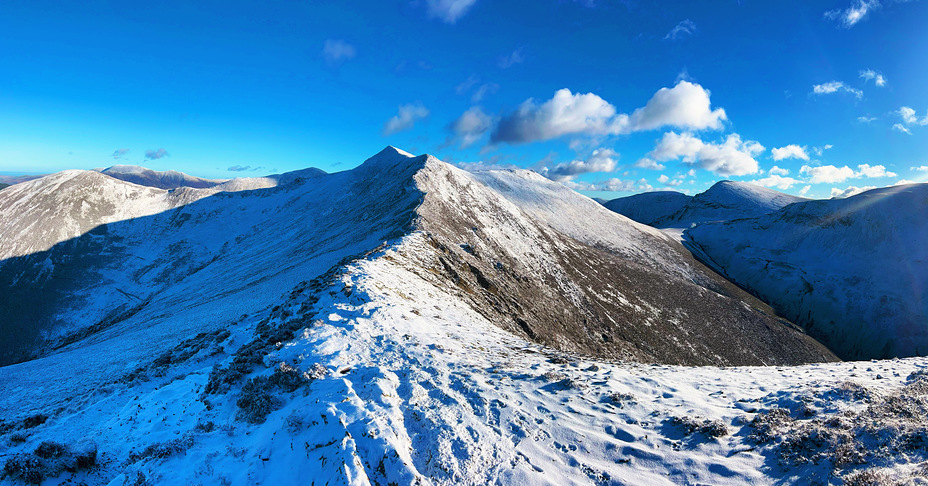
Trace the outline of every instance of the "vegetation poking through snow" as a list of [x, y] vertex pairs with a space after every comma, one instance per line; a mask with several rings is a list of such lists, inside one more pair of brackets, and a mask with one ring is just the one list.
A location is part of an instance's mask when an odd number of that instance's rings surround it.
[[808, 465], [825, 465], [835, 476], [845, 470], [846, 484], [894, 484], [896, 477], [872, 468], [894, 465], [900, 461], [914, 463], [928, 460], [928, 373], [920, 371], [911, 373], [903, 386], [882, 394], [853, 382], [843, 382], [831, 389], [793, 401], [790, 408], [773, 408], [757, 414], [750, 424], [750, 439], [771, 449], [778, 464], [784, 467], [800, 467]]
[[42, 441], [33, 452], [16, 454], [9, 458], [4, 464], [1, 478], [24, 482], [28, 484], [40, 484], [47, 479], [57, 477], [64, 471], [73, 472], [90, 469], [97, 464], [97, 445], [90, 441], [83, 441], [73, 446], [54, 441]]

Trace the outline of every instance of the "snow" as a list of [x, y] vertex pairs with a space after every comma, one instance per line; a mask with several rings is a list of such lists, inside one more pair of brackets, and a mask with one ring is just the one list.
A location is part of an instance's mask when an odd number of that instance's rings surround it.
[[[773, 447], [750, 440], [750, 419], [775, 406], [798, 408], [804, 397], [835, 389], [851, 379], [877, 395], [888, 395], [906, 384], [908, 375], [928, 366], [924, 358], [861, 363], [834, 363], [787, 367], [690, 367], [625, 363], [554, 350], [504, 330], [452, 285], [439, 285], [427, 262], [439, 258], [428, 230], [458, 232], [460, 228], [425, 221], [441, 208], [481, 229], [482, 241], [457, 232], [455, 242], [486, 253], [490, 242], [523, 260], [535, 280], [561, 268], [554, 256], [583, 245], [604, 249], [670, 278], [697, 278], [697, 264], [686, 262], [672, 237], [608, 211], [593, 201], [528, 172], [495, 171], [471, 175], [426, 156], [416, 157], [390, 146], [354, 170], [329, 175], [310, 170], [271, 179], [237, 180], [239, 191], [183, 188], [171, 192], [128, 184], [87, 172], [65, 173], [2, 190], [0, 204], [11, 217], [0, 226], [6, 265], [37, 258], [35, 274], [22, 274], [43, 284], [63, 270], [61, 235], [36, 231], [43, 217], [69, 225], [67, 237], [106, 253], [87, 267], [87, 281], [71, 290], [83, 297], [59, 314], [70, 330], [95, 323], [119, 305], [140, 307], [132, 314], [106, 328], [34, 360], [0, 368], [0, 462], [31, 453], [44, 441], [97, 445], [97, 466], [58, 474], [43, 483], [134, 484], [306, 484], [771, 484], [839, 481], [829, 464], [780, 467]], [[250, 379], [279, 377], [292, 368], [295, 388], [271, 387], [265, 419], [252, 424], [240, 415], [256, 402], [246, 389]], [[676, 418], [720, 421], [730, 432], [714, 439], [701, 432], [689, 434]], [[877, 466], [904, 474], [927, 458], [923, 452], [883, 459]], [[829, 403], [809, 402], [823, 418], [864, 407], [856, 401], [836, 399]], [[245, 357], [246, 370], [225, 389], [213, 385]], [[591, 291], [632, 303], [630, 290], [605, 287]], [[559, 288], [586, 296], [565, 274]], [[81, 218], [70, 211], [74, 201], [89, 201]], [[47, 414], [46, 422], [29, 427], [25, 417]], [[83, 192], [69, 197], [67, 183], [80, 183]], [[677, 327], [689, 317], [675, 313]], [[105, 231], [86, 232], [106, 222]], [[18, 484], [7, 475], [0, 484]]]
[[693, 198], [677, 191], [653, 191], [614, 199], [601, 203], [607, 208], [643, 224], [652, 225], [661, 218], [669, 216], [679, 211]]
[[687, 230], [685, 237], [692, 239], [694, 249], [736, 282], [751, 289], [774, 306], [785, 316], [804, 326], [844, 357], [858, 359], [923, 354], [928, 347], [928, 274], [924, 264], [928, 259], [928, 228], [923, 211], [928, 203], [928, 184], [914, 184], [878, 189], [845, 199], [804, 202], [758, 218], [703, 225]]
[[[112, 383], [78, 397], [6, 454], [33, 449], [40, 440], [93, 440], [99, 448], [100, 467], [72, 477], [93, 484], [122, 484], [141, 475], [155, 483], [301, 484], [308, 478], [330, 484], [599, 484], [776, 484], [825, 477], [826, 467], [782, 470], [769, 462], [764, 449], [748, 439], [746, 423], [760, 411], [805, 393], [833, 389], [849, 378], [880, 393], [901, 386], [908, 374], [928, 366], [926, 359], [784, 367], [698, 368], [609, 363], [552, 351], [514, 337], [407, 269], [406, 261], [429, 245], [420, 232], [351, 265], [321, 295], [304, 322], [311, 323], [293, 340], [283, 344], [253, 373], [266, 375], [281, 361], [307, 370], [312, 363], [322, 363], [329, 372], [302, 391], [280, 396], [285, 402], [261, 424], [253, 425], [234, 420], [236, 393], [199, 398], [213, 363], [229, 359], [202, 351], [193, 360], [140, 383]], [[719, 420], [732, 432], [716, 440], [698, 434], [690, 436], [671, 421], [675, 416]], [[253, 325], [269, 314], [265, 310], [233, 327], [226, 351], [245, 341]], [[181, 445], [176, 453], [129, 459], [150, 446], [175, 440]], [[296, 309], [307, 295], [296, 295], [283, 304]], [[59, 383], [48, 382], [45, 394], [62, 393]], [[8, 382], [0, 382], [6, 398], [16, 393]], [[215, 423], [213, 432], [195, 424]]]

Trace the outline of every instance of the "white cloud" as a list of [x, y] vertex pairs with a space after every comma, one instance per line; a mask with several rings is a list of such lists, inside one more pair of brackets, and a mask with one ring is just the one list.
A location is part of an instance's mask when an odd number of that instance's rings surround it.
[[853, 196], [876, 188], [876, 186], [868, 186], [862, 187], [850, 186], [844, 189], [834, 188], [831, 189], [831, 198], [845, 198]]
[[856, 176], [854, 170], [847, 166], [841, 167], [840, 168], [833, 165], [829, 165], [813, 167], [805, 165], [800, 168], [800, 174], [807, 174], [811, 177], [809, 181], [813, 184], [822, 183], [833, 183], [842, 182]]
[[660, 164], [653, 160], [649, 158], [645, 157], [645, 158], [640, 159], [635, 163], [635, 167], [646, 169], [655, 170], [662, 170], [666, 167], [662, 164]]
[[774, 175], [778, 175], [785, 176], [789, 174], [789, 170], [784, 168], [781, 168], [777, 166], [774, 166], [770, 169], [769, 174]]
[[895, 177], [898, 175], [885, 169], [883, 165], [870, 166], [869, 164], [863, 164], [858, 166], [858, 170], [857, 177], [877, 178], [888, 177]]
[[460, 148], [465, 148], [476, 142], [485, 134], [491, 130], [493, 121], [491, 116], [485, 114], [480, 107], [472, 107], [466, 111], [458, 118], [451, 123], [449, 127], [455, 138], [460, 141]]
[[428, 116], [430, 111], [420, 103], [414, 104], [406, 104], [399, 107], [397, 115], [390, 118], [385, 124], [383, 128], [383, 135], [386, 136], [412, 128], [415, 122]]
[[699, 85], [685, 81], [680, 81], [674, 88], [662, 88], [655, 93], [645, 106], [634, 111], [630, 118], [631, 131], [650, 130], [668, 126], [698, 130], [707, 129], [722, 129], [722, 120], [728, 120], [725, 111], [721, 108], [711, 110], [710, 92]]
[[668, 187], [677, 187], [684, 183], [685, 175], [681, 176], [677, 176], [677, 178], [673, 179], [663, 174], [658, 177], [658, 182]]
[[342, 40], [334, 39], [327, 39], [324, 43], [322, 53], [328, 63], [332, 64], [351, 59], [356, 56], [356, 50], [354, 46]]
[[456, 23], [476, 2], [476, 0], [426, 0], [427, 10], [429, 16], [433, 18], [437, 18], [447, 23], [452, 24]]
[[674, 41], [692, 34], [696, 29], [696, 24], [687, 18], [679, 23], [672, 29], [668, 33], [664, 38], [664, 40], [672, 40]]
[[852, 94], [859, 99], [863, 97], [863, 91], [850, 87], [839, 81], [831, 81], [826, 83], [815, 85], [813, 87], [813, 93], [818, 95], [831, 94], [842, 91]]
[[772, 149], [772, 156], [773, 160], [778, 161], [783, 159], [792, 158], [802, 159], [808, 161], [809, 157], [804, 148], [795, 144], [791, 144], [784, 147]]
[[553, 98], [539, 105], [532, 99], [527, 100], [514, 112], [503, 117], [492, 134], [491, 143], [521, 143], [550, 139], [573, 134], [596, 135], [611, 135], [656, 129], [665, 126], [697, 130], [722, 128], [722, 121], [727, 119], [723, 108], [711, 109], [709, 92], [697, 84], [681, 81], [673, 88], [662, 88], [649, 100], [645, 106], [634, 111], [632, 115], [618, 114], [614, 106], [593, 93], [575, 94], [567, 89], [558, 90]]
[[829, 11], [824, 14], [826, 18], [840, 22], [846, 28], [852, 27], [865, 18], [871, 11], [880, 7], [881, 5], [879, 0], [856, 0], [846, 9], [838, 9]]
[[839, 167], [832, 165], [828, 165], [813, 167], [806, 165], [802, 166], [800, 170], [800, 174], [808, 174], [810, 177], [809, 182], [814, 184], [819, 183], [836, 183], [855, 178], [871, 178], [894, 177], [897, 175], [887, 169], [882, 165], [878, 165], [872, 166], [868, 164], [862, 164], [857, 166], [858, 170], [856, 171], [847, 166]]
[[593, 93], [581, 94], [573, 94], [567, 89], [561, 89], [556, 92], [553, 98], [538, 106], [533, 99], [526, 100], [515, 112], [503, 117], [492, 134], [491, 143], [503, 142], [518, 143], [552, 139], [565, 135], [581, 133], [586, 134], [614, 134], [622, 132], [628, 124], [628, 117], [624, 115], [616, 115], [615, 107]]
[[915, 171], [924, 172], [928, 172], [928, 166], [924, 165], [916, 167], [910, 167], [910, 170]]
[[903, 179], [902, 179], [893, 184], [895, 186], [901, 185], [916, 184], [920, 182]]
[[874, 117], [864, 116], [860, 116], [857, 118], [858, 122], [865, 123], [869, 123], [876, 120], [878, 118]]
[[920, 126], [928, 125], [928, 114], [925, 116], [920, 118], [916, 115], [916, 111], [910, 107], [904, 106], [897, 111], [897, 113], [902, 119], [906, 125], [922, 125]]
[[800, 183], [799, 180], [789, 177], [784, 177], [780, 175], [773, 174], [771, 169], [771, 175], [765, 178], [751, 181], [751, 183], [767, 187], [774, 187], [780, 189], [788, 189], [794, 185]]
[[873, 80], [875, 85], [879, 87], [885, 86], [886, 82], [885, 77], [881, 74], [871, 69], [870, 69], [860, 71], [859, 76], [866, 80]]
[[910, 135], [912, 134], [909, 128], [899, 123], [897, 123], [892, 126], [892, 128], [896, 130]]
[[723, 176], [736, 176], [758, 173], [758, 164], [754, 157], [764, 151], [764, 147], [758, 143], [753, 141], [743, 142], [738, 134], [730, 134], [723, 143], [707, 143], [689, 133], [666, 132], [653, 150], [649, 153], [648, 157], [659, 162], [680, 159], [685, 163], [697, 166]]
[[550, 169], [546, 168], [542, 169], [542, 174], [551, 179], [562, 182], [571, 180], [579, 175], [583, 174], [599, 172], [610, 172], [614, 171], [617, 163], [618, 154], [610, 149], [599, 149], [593, 151], [590, 157], [585, 160], [576, 160], [566, 163], [559, 164]]
[[799, 196], [803, 196], [808, 193], [811, 188], [811, 185], [806, 185], [798, 191]]

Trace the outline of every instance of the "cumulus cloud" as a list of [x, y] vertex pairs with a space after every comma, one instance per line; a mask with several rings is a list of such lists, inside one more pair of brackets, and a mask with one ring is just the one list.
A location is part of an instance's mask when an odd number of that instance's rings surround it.
[[475, 106], [466, 111], [449, 125], [449, 130], [453, 133], [454, 139], [460, 141], [460, 148], [465, 148], [473, 144], [491, 130], [493, 121], [492, 117], [484, 113], [481, 108]]
[[911, 167], [910, 166], [910, 170], [915, 171], [924, 172], [928, 172], [928, 165], [921, 165], [923, 166]]
[[911, 132], [909, 128], [900, 123], [897, 123], [892, 126], [893, 129], [911, 135]]
[[679, 23], [672, 29], [668, 32], [664, 38], [664, 40], [670, 40], [674, 41], [690, 35], [696, 31], [696, 24], [687, 18]]
[[697, 130], [722, 128], [722, 121], [728, 120], [723, 108], [711, 109], [710, 92], [699, 85], [685, 81], [680, 81], [674, 88], [662, 88], [649, 100], [645, 106], [634, 111], [630, 119], [630, 129], [634, 131], [649, 130], [667, 126]]
[[500, 57], [497, 64], [501, 69], [506, 69], [520, 63], [524, 62], [523, 48], [518, 48], [511, 53], [505, 56]]
[[598, 135], [611, 135], [656, 129], [665, 126], [696, 130], [722, 128], [722, 121], [728, 119], [723, 108], [711, 110], [710, 93], [699, 85], [681, 80], [674, 88], [661, 88], [643, 107], [636, 110], [631, 115], [619, 114], [614, 106], [593, 93], [575, 94], [567, 89], [558, 90], [552, 99], [538, 105], [533, 99], [527, 100], [514, 112], [503, 117], [492, 134], [491, 143], [521, 143], [550, 139], [573, 134]]
[[907, 125], [919, 125], [921, 126], [928, 125], [928, 114], [925, 116], [920, 118], [916, 115], [916, 111], [910, 107], [906, 106], [902, 106], [896, 113], [901, 117], [903, 122]]
[[413, 104], [406, 104], [399, 107], [397, 115], [390, 118], [385, 124], [383, 128], [383, 135], [386, 136], [412, 128], [415, 122], [428, 116], [430, 112], [420, 102]]
[[566, 163], [559, 164], [552, 168], [544, 168], [541, 173], [550, 179], [562, 182], [571, 180], [582, 174], [601, 172], [610, 172], [614, 171], [617, 163], [618, 154], [610, 149], [599, 149], [593, 151], [591, 155], [585, 160], [576, 160]]
[[838, 22], [846, 28], [852, 27], [862, 20], [872, 11], [880, 7], [881, 5], [879, 0], [855, 0], [847, 9], [837, 9], [825, 12], [825, 17]]
[[844, 189], [834, 188], [831, 189], [831, 198], [845, 198], [853, 196], [876, 188], [876, 186], [868, 186], [862, 187], [850, 186]]
[[119, 160], [126, 156], [130, 151], [130, 149], [128, 148], [121, 148], [116, 150], [115, 150], [112, 155], [113, 159]]
[[668, 187], [676, 187], [681, 185], [684, 181], [685, 176], [677, 176], [677, 178], [671, 178], [665, 175], [666, 174], [661, 174], [658, 178], [658, 182]]
[[435, 18], [449, 24], [455, 24], [476, 2], [476, 0], [426, 0], [427, 11], [429, 16]]
[[855, 171], [848, 166], [840, 167], [840, 168], [833, 165], [829, 165], [813, 167], [805, 165], [800, 168], [800, 174], [806, 174], [810, 176], [809, 182], [814, 184], [819, 183], [835, 183], [844, 181], [855, 177]]
[[872, 166], [868, 164], [860, 164], [856, 172], [848, 166], [838, 167], [831, 165], [827, 165], [814, 167], [806, 165], [802, 166], [800, 170], [800, 174], [806, 174], [810, 177], [809, 182], [814, 183], [835, 183], [842, 182], [849, 179], [866, 177], [869, 178], [896, 177], [896, 174], [887, 170], [883, 165], [878, 165]]
[[811, 185], [806, 185], [798, 191], [799, 196], [803, 196], [809, 192], [811, 188]]
[[886, 81], [885, 77], [881, 74], [871, 69], [870, 69], [860, 71], [859, 76], [865, 80], [873, 80], [875, 85], [879, 87], [885, 87]]
[[862, 91], [848, 86], [842, 82], [838, 81], [831, 81], [826, 83], [815, 85], [813, 87], [813, 93], [819, 95], [836, 93], [840, 91], [846, 92], [852, 94], [859, 99], [864, 95]]
[[162, 158], [171, 155], [163, 148], [159, 148], [157, 149], [152, 149], [146, 150], [144, 156], [146, 160], [154, 160]]
[[869, 123], [876, 120], [877, 119], [876, 117], [864, 116], [860, 116], [856, 119], [861, 123]]
[[857, 177], [877, 178], [888, 177], [896, 177], [897, 174], [887, 170], [883, 165], [878, 165], [872, 166], [868, 164], [858, 165]]
[[639, 159], [634, 165], [639, 168], [654, 170], [662, 170], [666, 167], [662, 164], [660, 164], [653, 160], [649, 158], [645, 157], [646, 158]]
[[331, 64], [335, 64], [344, 61], [352, 59], [356, 56], [356, 50], [354, 46], [342, 40], [336, 39], [327, 39], [324, 43], [322, 53], [325, 60]]
[[565, 135], [582, 133], [603, 135], [620, 133], [628, 125], [628, 117], [624, 115], [616, 115], [615, 107], [593, 93], [575, 94], [566, 88], [556, 92], [553, 98], [539, 105], [532, 99], [527, 100], [514, 112], [503, 117], [492, 134], [491, 142], [521, 143], [556, 138]]
[[773, 148], [771, 152], [773, 160], [777, 161], [790, 158], [794, 158], [806, 160], [810, 159], [804, 147], [793, 144], [791, 144], [780, 148]]
[[800, 183], [800, 181], [796, 179], [776, 174], [775, 175], [772, 169], [770, 174], [768, 177], [752, 181], [752, 183], [766, 187], [773, 187], [784, 190], [789, 188], [796, 184]]
[[679, 134], [672, 131], [664, 134], [655, 147], [647, 156], [652, 159], [660, 162], [680, 159], [684, 162], [713, 172], [722, 176], [737, 176], [758, 173], [758, 162], [753, 158], [765, 150], [763, 146], [754, 141], [743, 141], [738, 134], [730, 134], [723, 143], [707, 143], [689, 133]]
[[789, 170], [784, 168], [781, 168], [777, 166], [774, 166], [769, 170], [769, 174], [774, 175], [779, 175], [784, 176], [789, 174]]

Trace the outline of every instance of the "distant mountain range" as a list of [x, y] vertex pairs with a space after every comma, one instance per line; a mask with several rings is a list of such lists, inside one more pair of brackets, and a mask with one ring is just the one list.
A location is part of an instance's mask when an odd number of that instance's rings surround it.
[[922, 264], [928, 257], [928, 221], [922, 216], [928, 204], [928, 184], [915, 184], [876, 189], [849, 198], [813, 201], [745, 183], [722, 181], [692, 198], [674, 193], [647, 193], [605, 202], [606, 207], [662, 228], [685, 228], [682, 241], [702, 260], [745, 289], [772, 305], [778, 313], [805, 328], [845, 359], [863, 359], [924, 355], [928, 348], [928, 272]]

